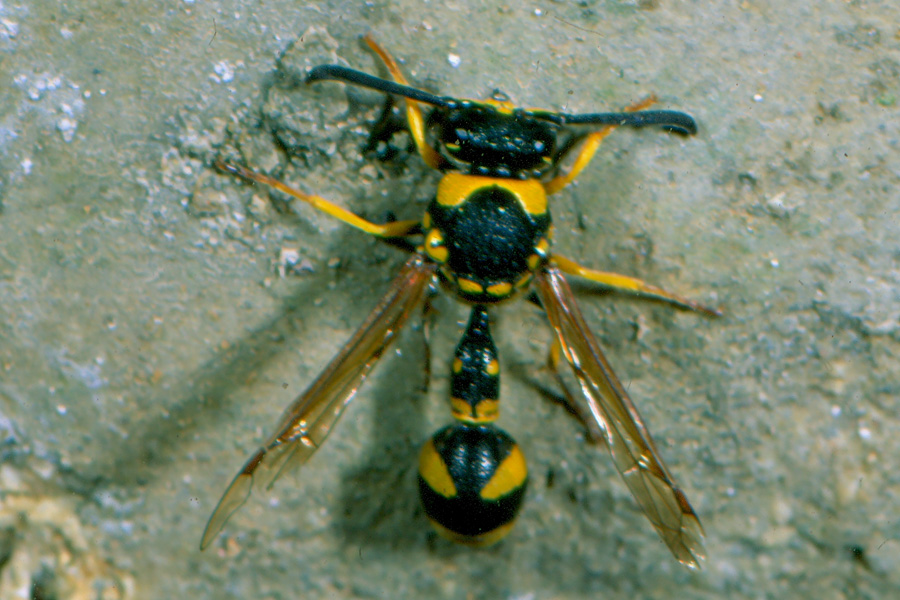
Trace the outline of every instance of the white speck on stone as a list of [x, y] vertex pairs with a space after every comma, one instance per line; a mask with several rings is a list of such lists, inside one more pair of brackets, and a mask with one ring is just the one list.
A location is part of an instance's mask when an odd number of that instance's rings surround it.
[[57, 129], [61, 132], [64, 142], [70, 143], [74, 138], [77, 128], [77, 121], [67, 117], [63, 117], [57, 123]]
[[757, 93], [753, 97], [754, 102], [760, 103], [763, 102], [763, 97], [762, 95]]
[[18, 35], [19, 29], [18, 23], [7, 18], [2, 18], [0, 21], [0, 39], [13, 39]]
[[74, 35], [74, 34], [71, 30], [64, 26], [60, 29], [60, 35], [66, 40], [70, 40]]
[[868, 441], [872, 438], [872, 433], [869, 428], [864, 426], [859, 426], [858, 433], [861, 439]]
[[30, 158], [24, 158], [20, 163], [22, 170], [25, 175], [29, 175], [32, 171], [33, 163]]
[[841, 407], [837, 406], [838, 405], [833, 405], [831, 408], [831, 413], [832, 417], [838, 417], [841, 415], [842, 411]]
[[278, 262], [278, 272], [281, 279], [285, 278], [287, 271], [291, 269], [300, 262], [300, 254], [298, 248], [282, 247], [280, 251]]
[[215, 80], [222, 83], [226, 83], [232, 81], [234, 77], [234, 68], [226, 61], [224, 60], [219, 62], [214, 66], [214, 70], [217, 76]]
[[454, 53], [449, 53], [447, 57], [448, 62], [452, 68], [458, 68], [461, 64], [461, 57]]
[[62, 84], [62, 78], [59, 76], [51, 76], [47, 73], [43, 73], [32, 77], [29, 82], [29, 76], [24, 74], [17, 75], [14, 79], [14, 83], [25, 91], [29, 98], [35, 101], [40, 100], [44, 92], [58, 89]]
[[767, 200], [767, 206], [771, 209], [780, 212], [786, 211], [786, 207], [784, 201], [787, 194], [783, 191], [776, 194]]

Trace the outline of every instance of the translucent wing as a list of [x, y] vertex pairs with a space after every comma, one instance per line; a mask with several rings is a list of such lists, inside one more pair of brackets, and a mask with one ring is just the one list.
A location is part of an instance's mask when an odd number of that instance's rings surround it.
[[421, 256], [415, 255], [409, 259], [391, 285], [389, 290], [359, 329], [306, 391], [287, 408], [281, 417], [274, 433], [260, 449], [250, 457], [223, 495], [208, 522], [201, 541], [201, 549], [205, 549], [214, 540], [232, 514], [244, 504], [254, 487], [269, 489], [283, 472], [305, 463], [320, 446], [375, 364], [395, 338], [421, 299], [434, 271], [434, 266], [425, 262]]
[[570, 287], [557, 267], [551, 265], [539, 272], [536, 278], [536, 286], [546, 314], [578, 382], [593, 423], [588, 423], [589, 428], [606, 440], [615, 465], [643, 511], [676, 558], [690, 568], [698, 568], [705, 557], [703, 545], [704, 530], [684, 494], [677, 486], [666, 468], [640, 415], [608, 363], [579, 311]]

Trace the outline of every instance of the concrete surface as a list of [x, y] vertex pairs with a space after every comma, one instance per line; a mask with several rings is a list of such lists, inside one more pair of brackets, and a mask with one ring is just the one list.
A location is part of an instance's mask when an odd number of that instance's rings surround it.
[[[548, 2], [542, 3], [444, 2], [49, 2], [0, 2], [0, 551], [0, 596], [59, 598], [888, 598], [900, 585], [900, 466], [898, 347], [900, 8], [895, 2]], [[358, 39], [368, 31], [390, 49], [416, 84], [457, 96], [482, 97], [499, 87], [521, 105], [580, 112], [614, 110], [654, 92], [663, 106], [696, 116], [701, 132], [688, 140], [654, 132], [616, 132], [576, 184], [553, 199], [558, 251], [595, 267], [629, 273], [726, 310], [713, 320], [624, 295], [585, 294], [581, 305], [706, 528], [708, 560], [699, 574], [677, 564], [636, 508], [602, 448], [587, 446], [578, 424], [535, 391], [549, 338], [541, 313], [523, 302], [499, 309], [495, 328], [504, 374], [502, 426], [520, 441], [530, 462], [533, 481], [522, 517], [509, 539], [487, 551], [453, 547], [432, 534], [415, 497], [415, 461], [421, 441], [450, 418], [445, 405], [447, 360], [466, 311], [440, 300], [430, 392], [423, 397], [422, 328], [413, 326], [356, 399], [324, 448], [300, 473], [286, 475], [271, 493], [254, 496], [206, 553], [197, 550], [204, 523], [227, 483], [287, 405], [317, 374], [370, 310], [405, 257], [347, 227], [214, 172], [207, 161], [218, 152], [243, 159], [374, 219], [419, 217], [436, 179], [413, 157], [386, 165], [359, 153], [380, 97], [327, 84], [309, 90], [272, 86], [279, 55], [298, 69], [332, 59], [374, 73], [380, 67]]]

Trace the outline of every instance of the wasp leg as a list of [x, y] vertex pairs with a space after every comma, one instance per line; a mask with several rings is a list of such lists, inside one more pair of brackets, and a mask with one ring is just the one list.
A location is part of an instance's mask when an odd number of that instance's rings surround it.
[[611, 272], [599, 271], [585, 267], [568, 258], [554, 254], [553, 259], [562, 272], [578, 276], [612, 289], [659, 299], [684, 308], [711, 316], [722, 316], [722, 312], [718, 309], [708, 307], [700, 303], [667, 291], [661, 288], [648, 284], [642, 280], [632, 277]]
[[219, 169], [248, 180], [264, 184], [278, 190], [344, 222], [369, 234], [383, 238], [400, 238], [412, 234], [421, 223], [417, 220], [406, 220], [380, 224], [372, 223], [337, 205], [319, 196], [303, 193], [274, 178], [256, 172], [241, 166], [228, 163], [216, 159], [215, 166]]
[[[597, 131], [587, 135], [571, 169], [566, 173], [559, 175], [544, 183], [543, 185], [548, 195], [558, 192], [572, 182], [589, 163], [599, 148], [603, 139], [615, 130], [618, 125], [607, 125]], [[642, 110], [650, 106], [656, 101], [655, 97], [651, 96], [624, 109], [624, 112], [634, 112]]]
[[[435, 169], [439, 169], [443, 166], [445, 161], [437, 151], [427, 143], [425, 133], [425, 120], [418, 102], [405, 98], [406, 110], [409, 129], [421, 157], [428, 166]], [[382, 59], [395, 82], [408, 86], [408, 82], [402, 73], [396, 60], [369, 35], [366, 35], [364, 39], [367, 45]]]
[[432, 285], [426, 290], [422, 309], [423, 337], [423, 362], [424, 380], [421, 392], [425, 395], [429, 390], [432, 371], [431, 342], [431, 337], [434, 320], [437, 311], [432, 302], [439, 292], [437, 288]]
[[385, 103], [380, 116], [372, 128], [367, 142], [363, 148], [363, 154], [374, 154], [381, 163], [389, 163], [402, 154], [411, 154], [415, 148], [415, 144], [411, 139], [407, 141], [407, 147], [402, 149], [396, 146], [392, 142], [394, 135], [399, 132], [408, 132], [409, 128], [404, 114], [401, 115], [396, 96], [389, 95]]

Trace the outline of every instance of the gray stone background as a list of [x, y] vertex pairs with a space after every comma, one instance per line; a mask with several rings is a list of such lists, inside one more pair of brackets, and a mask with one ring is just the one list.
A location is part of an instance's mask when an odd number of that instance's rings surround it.
[[[743, 1], [420, 2], [46, 1], [0, 2], [0, 558], [0, 596], [39, 588], [46, 598], [887, 598], [900, 586], [898, 342], [900, 7], [894, 2]], [[333, 84], [295, 89], [272, 77], [280, 54], [293, 70], [335, 60], [377, 74], [381, 68], [359, 40], [368, 31], [392, 51], [414, 83], [442, 93], [481, 98], [500, 87], [521, 105], [580, 112], [614, 110], [654, 92], [661, 107], [685, 110], [697, 117], [701, 132], [690, 140], [653, 132], [616, 131], [576, 184], [552, 199], [559, 251], [591, 266], [633, 274], [726, 310], [714, 320], [625, 295], [583, 294], [581, 305], [706, 527], [709, 559], [698, 574], [674, 562], [621, 484], [604, 450], [585, 444], [580, 425], [536, 391], [550, 335], [538, 310], [521, 302], [494, 311], [504, 377], [502, 426], [518, 438], [530, 461], [532, 480], [526, 507], [510, 539], [487, 551], [458, 548], [435, 537], [416, 503], [415, 464], [420, 443], [446, 420], [447, 361], [466, 311], [451, 301], [439, 301], [430, 392], [423, 396], [422, 327], [413, 326], [363, 389], [321, 452], [298, 474], [286, 475], [271, 493], [255, 495], [209, 551], [198, 552], [199, 535], [221, 492], [288, 403], [309, 383], [368, 313], [404, 259], [402, 253], [330, 219], [214, 172], [207, 161], [220, 150], [374, 219], [419, 217], [436, 179], [414, 156], [383, 165], [359, 153], [381, 98]], [[273, 129], [293, 157], [275, 148]]]

